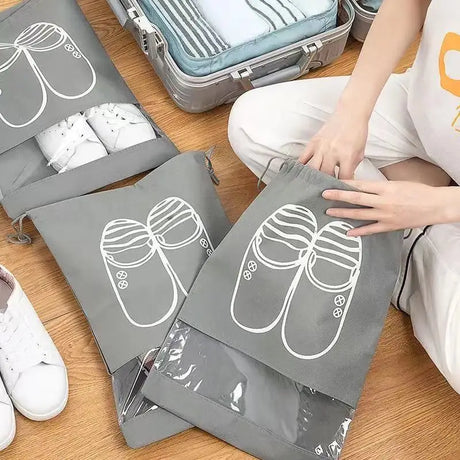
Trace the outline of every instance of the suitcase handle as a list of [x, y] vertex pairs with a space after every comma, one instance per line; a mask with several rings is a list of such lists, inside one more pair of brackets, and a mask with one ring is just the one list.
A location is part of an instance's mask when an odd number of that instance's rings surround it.
[[231, 74], [234, 81], [239, 81], [242, 86], [246, 91], [257, 88], [295, 79], [309, 72], [315, 63], [318, 67], [322, 65], [321, 61], [315, 59], [323, 45], [319, 39], [312, 44], [302, 46], [302, 55], [299, 60], [295, 65], [286, 68], [261, 77], [252, 81], [253, 71], [250, 66], [241, 71], [236, 71]]

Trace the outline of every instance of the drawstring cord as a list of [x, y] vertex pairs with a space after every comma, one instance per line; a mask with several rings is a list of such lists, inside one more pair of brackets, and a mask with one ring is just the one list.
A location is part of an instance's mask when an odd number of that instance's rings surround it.
[[205, 164], [208, 170], [210, 176], [215, 185], [219, 185], [220, 181], [215, 173], [212, 163], [211, 158], [215, 151], [215, 145], [208, 150], [208, 151], [204, 153], [205, 160]]
[[23, 223], [24, 219], [28, 215], [24, 214], [12, 221], [12, 226], [16, 233], [8, 235], [7, 239], [10, 243], [18, 245], [27, 245], [32, 243], [32, 238], [28, 234], [24, 233], [23, 227]]
[[[280, 159], [277, 157], [272, 157], [268, 162], [263, 172], [259, 178], [257, 184], [257, 188], [259, 191], [261, 190], [263, 178], [264, 178], [270, 167], [272, 162], [276, 159]], [[288, 160], [284, 160], [280, 166], [279, 170], [281, 170], [281, 169], [286, 162]]]

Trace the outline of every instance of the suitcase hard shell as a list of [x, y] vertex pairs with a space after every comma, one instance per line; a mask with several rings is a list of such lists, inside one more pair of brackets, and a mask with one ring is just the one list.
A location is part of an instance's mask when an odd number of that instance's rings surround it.
[[171, 97], [179, 108], [192, 113], [200, 113], [226, 103], [231, 103], [244, 92], [254, 88], [296, 79], [314, 69], [329, 64], [342, 54], [355, 16], [354, 10], [349, 0], [343, 0], [339, 10], [339, 25], [334, 29], [225, 69], [203, 77], [192, 77], [180, 70], [168, 50], [168, 44], [157, 27], [149, 21], [136, 0], [107, 0], [122, 26], [133, 34], [140, 47], [151, 63]]
[[357, 40], [363, 43], [367, 35], [374, 19], [377, 13], [372, 12], [365, 9], [358, 4], [357, 0], [351, 0], [351, 2], [355, 11], [355, 18], [351, 30], [351, 35]]

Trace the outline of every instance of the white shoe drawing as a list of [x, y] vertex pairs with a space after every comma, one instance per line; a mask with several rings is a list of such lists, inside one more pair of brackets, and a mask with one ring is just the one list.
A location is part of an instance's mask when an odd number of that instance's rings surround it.
[[[231, 304], [231, 312], [233, 320], [246, 331], [256, 333], [265, 333], [274, 328], [279, 322], [285, 310], [286, 296], [295, 274], [300, 267], [303, 256], [308, 253], [317, 231], [316, 219], [311, 211], [301, 206], [287, 205], [277, 210], [262, 223], [248, 246], [241, 265]], [[273, 276], [273, 270], [277, 270], [277, 285], [285, 287], [274, 292], [263, 287], [266, 283], [270, 284]], [[258, 293], [257, 297], [253, 295], [256, 288]]]
[[[35, 70], [30, 66], [30, 62], [27, 55], [14, 48], [9, 45], [0, 44], [0, 124], [4, 123], [11, 127], [19, 127], [26, 126], [36, 120], [44, 110], [47, 102], [46, 97], [46, 87]], [[18, 111], [18, 87], [27, 102], [27, 106]], [[10, 68], [17, 69], [15, 75], [10, 77]]]
[[[317, 234], [310, 254], [300, 268], [293, 282], [282, 324], [282, 341], [287, 350], [293, 355], [301, 359], [315, 359], [324, 355], [334, 346], [340, 335], [348, 312], [360, 272], [362, 254], [361, 239], [347, 236], [347, 232], [354, 228], [346, 222], [334, 221], [323, 227]], [[305, 322], [304, 308], [308, 300], [308, 322]], [[302, 334], [296, 333], [299, 329], [299, 324], [302, 324]]]
[[[203, 263], [212, 253], [214, 249], [201, 219], [192, 207], [182, 199], [171, 197], [160, 202], [148, 213], [147, 226], [131, 219], [119, 219], [109, 222], [103, 231], [100, 248], [110, 281], [123, 312], [130, 323], [138, 327], [153, 327], [163, 323], [170, 317], [188, 294], [187, 290], [196, 275], [195, 273], [188, 274], [187, 263], [190, 257], [200, 257]], [[152, 302], [152, 308], [146, 311], [144, 299]], [[176, 266], [183, 271], [183, 279], [177, 272]], [[186, 248], [190, 251], [186, 254], [177, 250]]]
[[[18, 115], [12, 115], [4, 113], [3, 108], [0, 114], [0, 120], [12, 128], [21, 128], [29, 125], [38, 119], [45, 110], [48, 98], [47, 89], [60, 98], [69, 100], [82, 98], [92, 91], [96, 83], [96, 74], [94, 68], [75, 42], [62, 27], [49, 23], [42, 22], [31, 25], [21, 32], [13, 43], [0, 43], [0, 55], [5, 56], [4, 61], [0, 66], [0, 85], [2, 101], [1, 106], [5, 107], [7, 98], [17, 98], [17, 88], [30, 88], [24, 83], [29, 82], [33, 85], [36, 98], [29, 113], [23, 115], [25, 121], [14, 120]], [[8, 84], [13, 87], [9, 90], [4, 87]], [[79, 70], [77, 79], [75, 77], [76, 70]], [[12, 106], [17, 110], [17, 104]], [[59, 65], [56, 70], [57, 61]], [[86, 69], [81, 73], [82, 68]]]
[[[318, 230], [316, 217], [308, 208], [296, 205], [284, 205], [262, 223], [249, 244], [241, 264], [231, 303], [231, 315], [237, 325], [248, 332], [261, 334], [270, 331], [282, 320], [281, 335], [283, 344], [289, 353], [301, 359], [316, 359], [330, 351], [339, 338], [354, 292], [360, 272], [362, 253], [361, 238], [350, 237], [345, 234], [353, 227], [345, 222], [335, 221]], [[284, 286], [275, 293], [263, 287], [272, 284], [274, 275], [278, 286]], [[308, 308], [309, 322], [305, 323], [305, 308]], [[297, 334], [301, 323], [304, 334]]]

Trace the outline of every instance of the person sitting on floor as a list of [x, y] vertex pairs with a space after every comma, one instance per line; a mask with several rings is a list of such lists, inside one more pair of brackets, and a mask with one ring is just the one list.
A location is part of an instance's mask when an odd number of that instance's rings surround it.
[[[404, 229], [415, 229], [405, 234], [400, 277], [394, 293], [393, 303], [411, 316], [415, 335], [453, 388], [460, 393], [460, 290], [460, 188], [450, 183], [460, 184], [460, 9], [456, 0], [385, 0], [374, 22], [351, 77], [319, 78], [281, 84], [252, 91], [242, 96], [233, 107], [229, 123], [229, 138], [235, 152], [254, 173], [261, 176], [270, 160], [274, 158], [264, 176], [266, 183], [274, 176], [283, 160], [294, 157], [305, 164], [346, 181], [359, 191], [354, 192], [335, 190], [324, 191], [325, 199], [365, 206], [360, 209], [333, 207], [328, 210], [329, 216], [363, 220], [370, 223], [349, 232], [355, 236]], [[403, 74], [391, 73], [423, 25], [423, 36], [413, 68]]]

